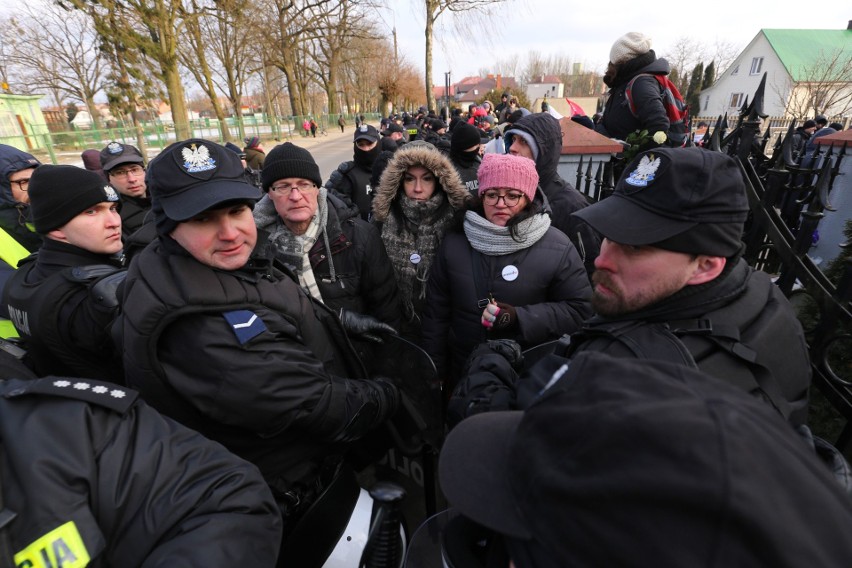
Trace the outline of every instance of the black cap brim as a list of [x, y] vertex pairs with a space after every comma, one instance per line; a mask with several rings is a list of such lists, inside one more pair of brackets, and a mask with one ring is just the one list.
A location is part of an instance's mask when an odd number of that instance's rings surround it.
[[180, 222], [188, 220], [202, 212], [216, 207], [217, 205], [231, 201], [258, 201], [262, 196], [261, 190], [247, 183], [229, 179], [207, 181], [189, 186], [180, 192], [166, 196], [160, 196], [159, 201], [167, 217], [172, 220]]
[[115, 156], [115, 158], [102, 165], [102, 169], [107, 172], [122, 164], [143, 164], [144, 162], [143, 158], [139, 156], [123, 154]]
[[507, 412], [493, 412], [476, 415], [461, 422], [449, 435], [441, 451], [439, 467], [441, 487], [449, 502], [465, 516], [502, 534], [528, 540], [532, 536], [527, 523], [520, 514], [508, 475], [512, 458], [510, 451], [511, 443], [523, 416], [523, 411]]
[[578, 218], [584, 221], [608, 240], [622, 244], [635, 246], [650, 245], [673, 237], [697, 225], [696, 222], [667, 218], [642, 207], [619, 194], [615, 194], [603, 200], [573, 213]]

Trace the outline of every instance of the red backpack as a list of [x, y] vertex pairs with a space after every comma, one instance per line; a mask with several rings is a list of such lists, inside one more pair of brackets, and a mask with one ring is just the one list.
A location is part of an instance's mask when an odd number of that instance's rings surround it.
[[686, 140], [689, 129], [689, 107], [683, 98], [675, 84], [669, 80], [667, 75], [648, 74], [644, 73], [633, 77], [627, 85], [625, 93], [631, 113], [638, 118], [638, 113], [632, 95], [633, 83], [641, 76], [651, 76], [659, 83], [663, 97], [663, 102], [670, 124], [668, 136], [675, 146], [683, 144]]

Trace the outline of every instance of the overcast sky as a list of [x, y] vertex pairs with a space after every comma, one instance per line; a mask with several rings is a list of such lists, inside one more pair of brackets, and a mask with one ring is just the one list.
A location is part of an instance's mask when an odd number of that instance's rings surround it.
[[[441, 15], [433, 51], [433, 80], [442, 85], [445, 71], [451, 71], [453, 83], [515, 53], [525, 62], [528, 51], [567, 56], [574, 62], [581, 62], [587, 70], [604, 71], [611, 45], [618, 37], [630, 31], [639, 31], [651, 37], [653, 48], [660, 56], [681, 37], [694, 37], [710, 47], [718, 41], [733, 44], [740, 52], [762, 28], [793, 29], [846, 29], [852, 14], [847, 1], [823, 1], [812, 3], [801, 0], [714, 0], [707, 2], [652, 3], [635, 0], [596, 0], [577, 2], [566, 0], [508, 0], [497, 7], [491, 20], [468, 14], [461, 17], [467, 30], [463, 39], [455, 38], [450, 26], [452, 15]], [[390, 8], [382, 12], [379, 25], [391, 30], [396, 25], [400, 52], [419, 69], [425, 69], [424, 9], [422, 0], [389, 0]]]

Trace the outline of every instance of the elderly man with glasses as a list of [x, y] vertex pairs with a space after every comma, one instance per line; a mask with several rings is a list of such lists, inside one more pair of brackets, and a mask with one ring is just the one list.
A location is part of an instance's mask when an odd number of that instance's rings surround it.
[[392, 267], [377, 229], [360, 218], [357, 207], [348, 205], [321, 185], [320, 170], [309, 151], [287, 142], [274, 148], [267, 156], [262, 173], [263, 188], [267, 193], [255, 207], [254, 217], [258, 227], [269, 234], [269, 242], [275, 256], [294, 272], [303, 288], [313, 297], [339, 313], [345, 309], [344, 317], [350, 318], [357, 314], [365, 314], [394, 327], [399, 324], [400, 311], [397, 287]]

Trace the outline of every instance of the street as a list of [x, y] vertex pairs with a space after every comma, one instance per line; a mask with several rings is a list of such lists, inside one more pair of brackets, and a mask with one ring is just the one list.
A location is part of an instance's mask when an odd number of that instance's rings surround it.
[[[341, 133], [336, 124], [333, 129], [329, 128], [327, 136], [318, 134], [316, 138], [310, 137], [306, 138], [297, 134], [291, 137], [289, 141], [310, 151], [318, 165], [324, 181], [328, 180], [331, 173], [337, 168], [340, 163], [353, 158], [353, 145], [352, 140], [354, 132], [354, 125], [347, 125], [345, 132]], [[83, 163], [79, 152], [56, 152], [58, 163], [82, 167]], [[280, 142], [270, 138], [262, 138], [262, 145], [267, 153]], [[159, 153], [157, 149], [148, 151], [148, 159], [151, 159]]]

